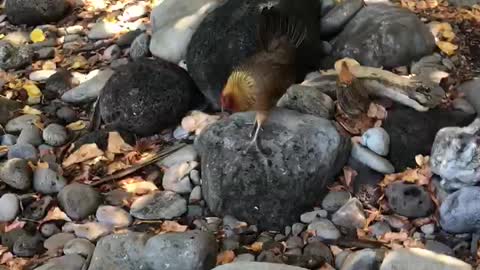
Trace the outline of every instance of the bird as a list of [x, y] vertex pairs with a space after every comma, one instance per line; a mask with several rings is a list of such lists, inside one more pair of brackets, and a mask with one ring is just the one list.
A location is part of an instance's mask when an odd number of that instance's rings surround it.
[[297, 49], [303, 42], [307, 34], [307, 28], [298, 18], [280, 13], [275, 7], [262, 8], [257, 29], [257, 48], [255, 53], [247, 58], [234, 68], [227, 80], [221, 94], [221, 107], [232, 112], [255, 111], [255, 121], [253, 129], [249, 136], [253, 137], [250, 145], [256, 144], [259, 133], [269, 116], [271, 110], [286, 91], [296, 80], [296, 63]]
[[367, 89], [364, 84], [361, 80], [355, 77], [346, 61], [342, 61], [338, 73], [336, 94], [337, 100], [337, 105], [343, 113], [344, 113], [350, 118], [354, 119], [368, 112], [370, 101], [369, 95]]

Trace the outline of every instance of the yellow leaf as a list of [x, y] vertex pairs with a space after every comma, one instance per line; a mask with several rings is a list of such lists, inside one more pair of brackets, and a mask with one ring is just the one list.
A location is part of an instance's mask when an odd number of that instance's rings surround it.
[[43, 162], [39, 161], [37, 164], [37, 168], [40, 169], [48, 169], [49, 167], [49, 163], [45, 162]]
[[437, 44], [441, 51], [448, 55], [451, 55], [455, 53], [455, 52], [458, 48], [458, 46], [449, 42], [445, 41], [438, 41]]
[[42, 69], [45, 70], [56, 70], [57, 67], [56, 66], [55, 62], [51, 61], [45, 61], [42, 66]]
[[30, 34], [30, 39], [35, 43], [43, 42], [45, 39], [45, 35], [41, 29], [35, 28]]
[[86, 127], [86, 123], [82, 120], [77, 120], [79, 121], [73, 122], [71, 123], [66, 126], [66, 128], [72, 131], [76, 131], [84, 129]]
[[107, 175], [111, 175], [116, 172], [123, 169], [128, 168], [128, 165], [120, 161], [116, 161], [112, 163], [110, 163], [107, 167]]
[[222, 252], [217, 255], [217, 265], [221, 265], [230, 263], [234, 261], [235, 257], [236, 257], [234, 252], [230, 250], [227, 250]]
[[133, 150], [133, 147], [126, 143], [118, 132], [109, 132], [108, 143], [107, 151], [113, 153], [119, 154], [131, 151]]
[[42, 95], [42, 93], [38, 87], [32, 82], [28, 82], [23, 85], [23, 90], [24, 88], [27, 92], [28, 96], [33, 98], [37, 97], [41, 97]]
[[33, 108], [27, 105], [26, 104], [22, 110], [23, 115], [24, 114], [36, 115], [40, 115], [43, 113], [40, 110]]
[[4, 34], [0, 34], [0, 40], [4, 38], [6, 36]]
[[442, 33], [442, 35], [446, 40], [450, 42], [451, 41], [455, 38], [455, 33], [452, 31], [446, 31]]
[[1, 147], [0, 145], [0, 154], [6, 154], [8, 151], [8, 146], [6, 146], [2, 145]]
[[74, 58], [73, 63], [71, 67], [71, 69], [77, 69], [84, 68], [88, 63], [87, 59], [84, 59], [86, 58], [80, 55]]

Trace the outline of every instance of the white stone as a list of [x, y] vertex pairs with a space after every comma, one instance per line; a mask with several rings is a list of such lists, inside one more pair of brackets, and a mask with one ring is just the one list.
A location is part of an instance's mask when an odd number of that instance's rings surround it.
[[54, 70], [38, 70], [40, 71], [35, 71], [29, 74], [29, 79], [33, 81], [43, 81], [47, 79], [58, 71]]
[[61, 99], [66, 102], [77, 103], [86, 102], [91, 101], [97, 98], [100, 93], [102, 89], [110, 78], [113, 75], [114, 71], [110, 69], [106, 69], [101, 71], [94, 77], [84, 82], [78, 86], [68, 91], [62, 95]]
[[116, 23], [101, 22], [97, 22], [90, 30], [88, 34], [88, 38], [93, 40], [104, 39], [110, 38], [120, 33], [123, 29], [123, 27]]
[[402, 248], [391, 252], [386, 256], [379, 270], [409, 270], [413, 269], [418, 270], [471, 270], [472, 266], [456, 258], [449, 256], [436, 253], [425, 249], [415, 248]]

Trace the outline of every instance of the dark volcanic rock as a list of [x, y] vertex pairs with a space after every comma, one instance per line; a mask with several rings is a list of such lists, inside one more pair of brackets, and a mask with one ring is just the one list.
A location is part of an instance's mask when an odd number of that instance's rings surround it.
[[363, 0], [353, 0], [349, 1], [345, 1], [341, 2], [332, 9], [326, 14], [322, 16], [321, 23], [321, 35], [330, 35], [335, 34], [341, 31], [343, 26], [362, 8], [365, 4]]
[[140, 135], [150, 135], [178, 123], [185, 114], [196, 105], [201, 103], [202, 99], [201, 93], [197, 89], [193, 81], [185, 70], [174, 64], [163, 60], [141, 59], [141, 60], [119, 67], [104, 87], [99, 99], [99, 106], [102, 119], [110, 126], [124, 129]]
[[57, 21], [61, 19], [69, 8], [68, 0], [8, 0], [5, 7], [8, 19], [11, 23], [16, 24], [39, 25]]
[[435, 48], [434, 38], [427, 27], [418, 19], [416, 15], [405, 9], [398, 7], [381, 4], [373, 4], [363, 8], [356, 14], [354, 18], [347, 23], [343, 30], [335, 39], [332, 44], [333, 48], [331, 56], [326, 59], [325, 65], [330, 68], [336, 60], [345, 57], [353, 58], [360, 62], [362, 65], [389, 68], [410, 64], [412, 60], [417, 60], [423, 56], [431, 54]]
[[433, 209], [434, 204], [430, 197], [429, 193], [422, 187], [417, 185], [412, 184], [408, 184], [400, 182], [395, 182], [390, 184], [385, 191], [385, 194], [388, 200], [389, 205], [395, 213], [411, 218], [424, 217], [431, 213]]
[[31, 64], [34, 54], [33, 50], [27, 46], [23, 46], [19, 48], [14, 47], [14, 46], [7, 42], [0, 42], [0, 69], [6, 70], [13, 69], [19, 69]]
[[282, 230], [286, 225], [293, 224], [301, 214], [307, 211], [320, 199], [325, 187], [340, 170], [345, 163], [350, 150], [350, 143], [348, 139], [341, 136], [332, 123], [328, 120], [283, 109], [276, 109], [272, 113], [258, 139], [259, 150], [254, 146], [244, 153], [251, 140], [249, 134], [254, 117], [253, 113], [238, 113], [211, 126], [198, 137], [196, 145], [201, 157], [204, 198], [212, 212], [218, 215], [229, 214], [247, 222], [265, 228]]
[[300, 17], [308, 27], [308, 36], [298, 51], [299, 65], [298, 72], [299, 80], [303, 80], [306, 71], [315, 69], [319, 64], [321, 57], [328, 49], [319, 39], [319, 30], [320, 2], [315, 0], [292, 1], [288, 0], [238, 0], [236, 1], [229, 1], [216, 9], [204, 19], [193, 36], [189, 45], [186, 58], [189, 71], [199, 88], [204, 94], [215, 109], [220, 109], [219, 99], [221, 91], [232, 69], [240, 63], [240, 61], [253, 54], [256, 47], [256, 28], [260, 11], [263, 7], [276, 5], [282, 13]]
[[409, 108], [399, 106], [388, 111], [388, 116], [383, 125], [384, 128], [390, 136], [390, 150], [389, 159], [392, 163], [397, 171], [402, 171], [408, 167], [412, 168], [416, 166], [415, 160], [415, 156], [420, 154], [425, 155], [430, 155], [431, 149], [437, 132], [442, 128], [450, 126], [464, 126], [470, 124], [476, 115], [474, 115], [459, 111], [452, 111], [441, 109], [434, 109], [427, 112], [419, 112]]

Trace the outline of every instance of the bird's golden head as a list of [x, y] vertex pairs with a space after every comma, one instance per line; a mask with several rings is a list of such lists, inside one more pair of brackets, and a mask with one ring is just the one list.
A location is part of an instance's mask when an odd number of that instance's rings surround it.
[[250, 75], [245, 72], [241, 71], [234, 71], [229, 77], [222, 92], [221, 97], [221, 103], [222, 109], [234, 112], [248, 111], [253, 104], [252, 98], [254, 94], [254, 79]]

